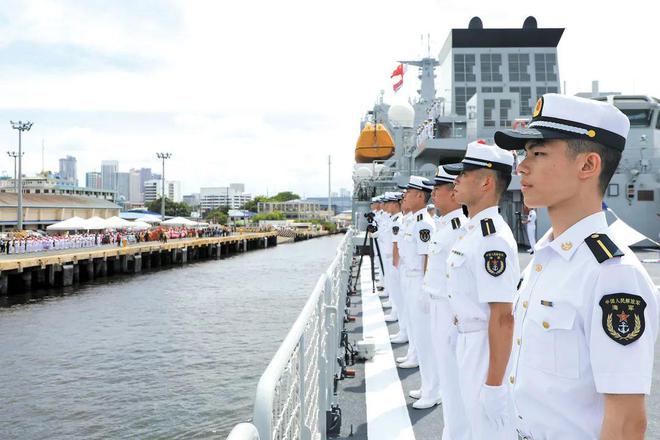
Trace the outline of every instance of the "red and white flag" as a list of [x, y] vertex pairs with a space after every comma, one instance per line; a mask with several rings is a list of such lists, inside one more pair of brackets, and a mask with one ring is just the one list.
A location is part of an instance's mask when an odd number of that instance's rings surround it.
[[391, 77], [391, 78], [395, 78], [398, 77], [398, 81], [393, 84], [393, 90], [396, 92], [402, 87], [403, 83], [403, 79], [405, 72], [405, 67], [403, 64], [399, 64], [396, 69], [392, 72]]

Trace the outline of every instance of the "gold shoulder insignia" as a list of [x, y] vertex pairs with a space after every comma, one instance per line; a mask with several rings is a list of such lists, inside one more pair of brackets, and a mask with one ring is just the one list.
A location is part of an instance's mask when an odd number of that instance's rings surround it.
[[496, 232], [496, 231], [493, 220], [490, 218], [486, 218], [481, 220], [481, 228], [483, 236], [487, 236], [492, 234]]
[[620, 257], [624, 255], [606, 234], [596, 234], [591, 235], [585, 239], [585, 242], [599, 263], [601, 263], [615, 257]]
[[461, 225], [460, 219], [458, 217], [451, 219], [451, 223], [452, 227], [454, 230], [459, 228]]

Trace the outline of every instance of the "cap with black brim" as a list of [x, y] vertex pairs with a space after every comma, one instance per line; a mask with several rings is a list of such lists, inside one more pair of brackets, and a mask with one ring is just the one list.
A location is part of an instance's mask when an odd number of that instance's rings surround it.
[[554, 130], [538, 128], [526, 128], [522, 129], [497, 131], [494, 136], [495, 144], [499, 147], [506, 150], [523, 150], [528, 141], [533, 140], [573, 139], [578, 137], [575, 133], [569, 132], [565, 132]]

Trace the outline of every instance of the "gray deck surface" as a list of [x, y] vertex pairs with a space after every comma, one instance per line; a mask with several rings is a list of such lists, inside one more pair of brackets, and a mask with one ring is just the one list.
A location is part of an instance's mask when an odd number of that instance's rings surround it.
[[[352, 367], [356, 372], [355, 378], [347, 378], [339, 383], [338, 394], [338, 401], [342, 411], [342, 423], [340, 439], [367, 440], [367, 422], [364, 373], [364, 363], [357, 363]], [[408, 411], [415, 435], [416, 440], [440, 439], [442, 430], [442, 405], [426, 410], [417, 410], [412, 408], [413, 399], [407, 395], [410, 390], [419, 388], [419, 369], [397, 369], [402, 385], [408, 406]], [[660, 439], [660, 374], [660, 345], [657, 344], [652, 395], [647, 398], [648, 426], [646, 438], [651, 439]], [[351, 314], [357, 317], [356, 321], [346, 325], [349, 332], [349, 340], [353, 342], [362, 339], [362, 321], [361, 296], [351, 296]], [[651, 276], [655, 285], [660, 287], [660, 263], [644, 263], [644, 266]], [[395, 344], [392, 349], [395, 357], [406, 355], [407, 344]], [[658, 258], [659, 253], [655, 251], [640, 251], [636, 252], [640, 259]], [[522, 269], [530, 260], [532, 256], [525, 252], [520, 252], [519, 256]], [[391, 335], [398, 332], [398, 323], [388, 323], [388, 329]], [[371, 439], [375, 440], [388, 440], [386, 439]]]

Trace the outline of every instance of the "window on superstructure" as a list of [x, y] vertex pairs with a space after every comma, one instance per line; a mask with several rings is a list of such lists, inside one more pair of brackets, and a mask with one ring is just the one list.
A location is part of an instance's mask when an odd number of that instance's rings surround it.
[[652, 113], [651, 110], [645, 109], [619, 109], [629, 118], [631, 127], [646, 127], [650, 126]]
[[493, 112], [495, 108], [495, 100], [491, 99], [486, 99], [483, 101], [484, 105], [484, 127], [495, 127], [495, 121], [493, 117]]
[[454, 80], [462, 82], [470, 81], [472, 82], [476, 81], [476, 75], [474, 74], [475, 60], [475, 54], [454, 54]]
[[520, 97], [520, 101], [519, 112], [521, 116], [532, 115], [531, 102], [531, 87], [510, 87], [510, 91], [513, 92], [519, 93]]
[[502, 63], [501, 54], [480, 54], [481, 74], [481, 81], [498, 81], [496, 82], [502, 81], [502, 76], [500, 72], [501, 67]]
[[476, 93], [476, 87], [455, 87], [455, 108], [456, 114], [461, 115], [466, 115], [466, 104], [469, 99]]
[[512, 107], [512, 102], [508, 99], [501, 99], [500, 102], [500, 114], [499, 127], [511, 127], [512, 124], [509, 118], [509, 112]]
[[530, 62], [529, 58], [529, 54], [508, 54], [509, 76], [509, 81], [530, 81], [529, 66]]
[[481, 88], [481, 92], [484, 93], [502, 93], [503, 91], [503, 87], [494, 87], [486, 86]]
[[556, 58], [555, 54], [547, 53], [542, 53], [540, 54], [535, 54], [535, 67], [536, 81], [557, 81], [557, 76], [555, 72]]

